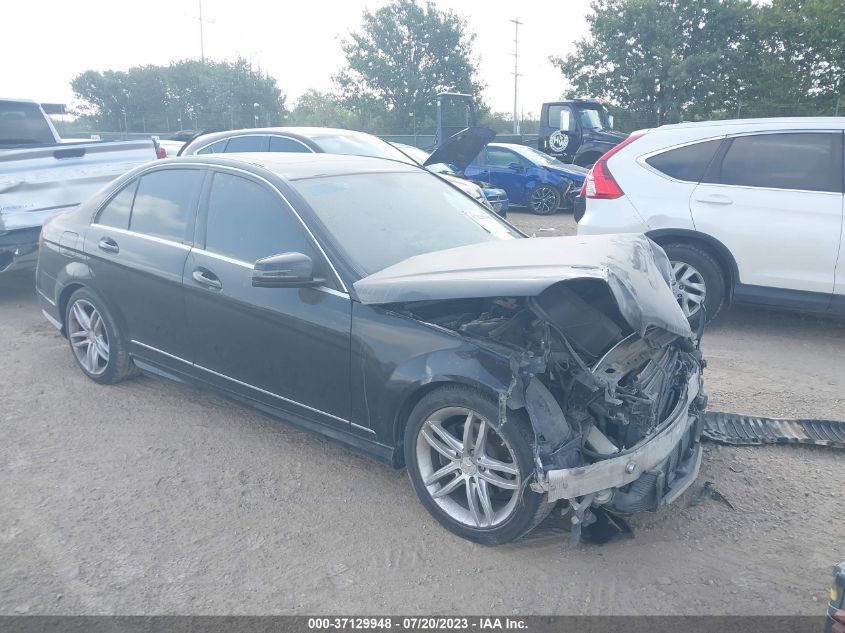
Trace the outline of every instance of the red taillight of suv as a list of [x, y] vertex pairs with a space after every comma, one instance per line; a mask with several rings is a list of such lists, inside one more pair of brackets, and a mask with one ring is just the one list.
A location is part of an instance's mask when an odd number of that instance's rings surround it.
[[161, 146], [157, 146], [156, 148], [157, 158], [159, 159], [163, 159], [167, 158], [167, 153], [165, 148]]
[[621, 197], [624, 193], [610, 171], [607, 164], [609, 159], [616, 153], [647, 132], [639, 131], [631, 134], [623, 141], [601, 156], [591, 169], [585, 180], [580, 193], [587, 198], [596, 199], [615, 199]]

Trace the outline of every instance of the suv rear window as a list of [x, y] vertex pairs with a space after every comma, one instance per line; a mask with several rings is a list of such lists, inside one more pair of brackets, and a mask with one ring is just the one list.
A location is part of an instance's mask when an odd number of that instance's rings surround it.
[[677, 180], [692, 182], [699, 182], [704, 176], [706, 170], [723, 140], [722, 138], [713, 140], [695, 143], [660, 153], [646, 159], [646, 163], [658, 171]]

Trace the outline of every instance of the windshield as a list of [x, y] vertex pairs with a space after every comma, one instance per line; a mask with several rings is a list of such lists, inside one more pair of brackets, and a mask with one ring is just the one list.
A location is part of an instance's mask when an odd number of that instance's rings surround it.
[[602, 106], [586, 107], [577, 107], [580, 122], [582, 127], [586, 129], [601, 130], [612, 130], [612, 125], [609, 114], [606, 108]]
[[365, 134], [348, 133], [346, 134], [332, 134], [312, 136], [311, 138], [325, 153], [364, 156], [395, 160], [410, 164], [416, 163], [402, 152], [385, 141], [373, 136]]
[[397, 144], [395, 147], [404, 153], [416, 162], [422, 165], [429, 157], [429, 153], [422, 149], [413, 146], [401, 144]]
[[306, 200], [338, 247], [345, 252], [351, 263], [366, 276], [411, 257], [422, 254], [477, 243], [521, 237], [518, 232], [466, 196], [430, 174], [417, 172], [357, 174], [297, 180], [290, 183]]

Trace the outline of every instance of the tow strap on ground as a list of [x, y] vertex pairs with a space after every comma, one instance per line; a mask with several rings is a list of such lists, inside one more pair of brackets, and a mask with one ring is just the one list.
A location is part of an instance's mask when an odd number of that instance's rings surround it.
[[845, 449], [845, 422], [841, 421], [810, 419], [778, 419], [719, 412], [707, 412], [705, 416], [705, 424], [702, 435], [707, 439], [716, 443], [740, 446], [770, 444], [797, 444], [826, 446]]

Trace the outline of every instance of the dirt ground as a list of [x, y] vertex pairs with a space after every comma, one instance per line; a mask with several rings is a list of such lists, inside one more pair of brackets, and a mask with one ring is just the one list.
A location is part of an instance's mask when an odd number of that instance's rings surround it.
[[[66, 343], [39, 314], [30, 275], [0, 278], [0, 614], [303, 614], [307, 613], [682, 614], [822, 614], [832, 564], [845, 558], [845, 452], [805, 447], [726, 448], [708, 445], [699, 482], [675, 504], [658, 513], [633, 519], [634, 538], [565, 552], [566, 533], [559, 518], [552, 516], [523, 542], [491, 549], [462, 541], [438, 526], [417, 501], [407, 476], [308, 433], [211, 394], [155, 378], [143, 377], [109, 388], [88, 381], [74, 365]], [[705, 336], [706, 386], [714, 409], [774, 416], [845, 417], [845, 322], [736, 308], [723, 314]], [[540, 236], [573, 233], [571, 215], [541, 218], [513, 212], [511, 221]], [[712, 500], [688, 508], [689, 500], [706, 480], [713, 481], [737, 509]]]

